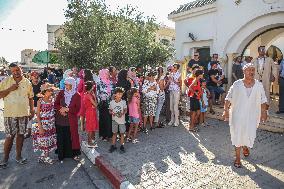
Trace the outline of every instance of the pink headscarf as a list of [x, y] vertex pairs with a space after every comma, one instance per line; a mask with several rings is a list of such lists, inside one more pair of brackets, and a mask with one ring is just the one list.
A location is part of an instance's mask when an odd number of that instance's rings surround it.
[[111, 92], [111, 88], [110, 83], [111, 83], [109, 74], [109, 70], [107, 69], [103, 69], [99, 71], [99, 77], [101, 81], [107, 85], [107, 93], [110, 94]]
[[84, 69], [81, 69], [79, 73], [78, 74], [78, 75], [80, 79], [84, 79]]

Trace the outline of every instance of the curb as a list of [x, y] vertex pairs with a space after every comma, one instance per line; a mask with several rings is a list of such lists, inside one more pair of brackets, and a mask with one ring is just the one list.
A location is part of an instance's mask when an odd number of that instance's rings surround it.
[[81, 142], [81, 147], [82, 151], [92, 163], [96, 165], [99, 169], [109, 181], [113, 186], [116, 189], [135, 189], [135, 188], [130, 182], [126, 180], [126, 177], [122, 175], [119, 171], [112, 166], [110, 162], [106, 160], [103, 156], [101, 156], [99, 152], [98, 152], [93, 148], [88, 148], [85, 140]]

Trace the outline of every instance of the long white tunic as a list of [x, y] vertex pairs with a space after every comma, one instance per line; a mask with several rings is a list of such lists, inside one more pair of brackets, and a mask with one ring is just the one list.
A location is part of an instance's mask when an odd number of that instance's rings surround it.
[[254, 86], [250, 89], [245, 87], [242, 79], [234, 82], [229, 91], [226, 98], [231, 104], [229, 112], [229, 120], [231, 139], [233, 145], [237, 147], [243, 146], [247, 146], [251, 148], [253, 147], [254, 142], [256, 135], [256, 130], [260, 122], [261, 112], [261, 104], [266, 103], [267, 99], [265, 93], [262, 83], [256, 80]]

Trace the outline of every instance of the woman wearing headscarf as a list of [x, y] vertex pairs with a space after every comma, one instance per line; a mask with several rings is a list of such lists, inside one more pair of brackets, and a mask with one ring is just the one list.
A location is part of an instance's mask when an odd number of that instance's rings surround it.
[[112, 136], [112, 118], [110, 114], [109, 113], [109, 102], [111, 101], [111, 97], [113, 88], [113, 85], [110, 79], [110, 75], [108, 69], [103, 69], [99, 71], [99, 80], [97, 84], [97, 93], [99, 112], [99, 134], [101, 138], [102, 136], [102, 140], [106, 140], [111, 138]]
[[[126, 101], [127, 102], [128, 102], [127, 97], [127, 95], [128, 91], [132, 88], [130, 87], [134, 87], [134, 81], [133, 83], [129, 76], [129, 72], [126, 70], [124, 69], [122, 70], [118, 73], [118, 80], [116, 86], [116, 87], [120, 87], [124, 89], [125, 92], [124, 93], [122, 97], [122, 99]], [[129, 113], [127, 112], [125, 116], [126, 122], [126, 130], [128, 131], [130, 125], [129, 122]]]
[[125, 93], [123, 95], [122, 99], [126, 101], [127, 103], [127, 91], [128, 91], [132, 88], [130, 87], [135, 87], [133, 86], [135, 85], [131, 84], [131, 80], [128, 76], [128, 71], [124, 69], [122, 70], [118, 73], [118, 80], [116, 86], [116, 87], [120, 87], [124, 89]]
[[132, 87], [138, 88], [139, 86], [139, 80], [137, 76], [136, 75], [136, 68], [134, 67], [130, 67], [128, 71], [128, 77], [130, 80]]
[[81, 153], [80, 148], [80, 144], [78, 130], [78, 115], [81, 105], [81, 99], [79, 95], [76, 90], [76, 81], [73, 77], [65, 78], [65, 89], [60, 91], [56, 98], [55, 103], [55, 112], [56, 110], [55, 122], [57, 133], [57, 140], [58, 158], [62, 163], [64, 158], [74, 158], [77, 162]]
[[71, 77], [72, 77], [73, 72], [71, 71], [73, 70], [69, 69], [65, 71], [63, 75], [63, 77], [60, 81], [59, 89], [60, 88], [62, 90], [64, 90], [65, 86], [65, 83], [64, 82], [66, 78]]

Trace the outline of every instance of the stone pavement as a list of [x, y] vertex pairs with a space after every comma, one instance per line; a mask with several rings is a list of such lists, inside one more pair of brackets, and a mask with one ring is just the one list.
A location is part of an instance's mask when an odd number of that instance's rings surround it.
[[139, 137], [140, 143], [135, 144], [129, 143], [126, 144], [126, 154], [121, 154], [117, 151], [111, 154], [107, 152], [111, 144], [107, 142], [100, 141], [98, 151], [138, 189], [147, 188], [147, 189], [156, 188], [224, 188], [284, 188], [284, 140], [283, 135], [260, 130], [257, 132], [257, 136], [254, 147], [251, 151], [251, 156], [242, 160], [243, 168], [237, 169], [232, 166], [234, 158], [234, 150], [231, 144], [229, 130], [227, 123], [218, 120], [208, 119], [211, 127], [201, 128], [199, 133], [190, 133], [187, 129], [187, 123], [183, 122], [178, 128], [170, 127], [149, 131], [149, 136], [139, 132]]
[[[24, 165], [18, 165], [15, 161], [15, 145], [14, 145], [10, 155], [9, 166], [7, 169], [0, 169], [0, 189], [51, 189], [49, 188], [58, 189], [62, 189], [66, 188], [71, 189], [76, 189], [80, 188], [85, 189], [95, 189], [93, 188], [105, 189], [112, 188], [110, 183], [106, 179], [100, 172], [98, 168], [91, 163], [83, 154], [81, 157], [81, 162], [78, 163], [71, 159], [66, 159], [62, 165], [58, 162], [53, 165], [47, 165], [47, 166], [37, 163], [37, 158], [36, 154], [32, 151], [32, 143], [31, 139], [27, 139], [24, 144], [23, 153], [23, 157], [28, 157], [28, 164]], [[3, 114], [0, 110], [0, 157], [2, 160], [3, 154], [3, 145], [5, 136], [3, 130], [4, 130], [3, 123]], [[3, 102], [4, 101], [0, 100], [0, 107], [3, 107]], [[56, 156], [52, 154], [55, 160]]]

